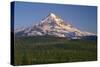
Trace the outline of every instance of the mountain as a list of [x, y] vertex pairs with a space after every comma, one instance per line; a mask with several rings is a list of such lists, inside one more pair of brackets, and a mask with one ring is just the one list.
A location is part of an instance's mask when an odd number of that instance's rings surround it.
[[41, 20], [39, 24], [36, 24], [32, 26], [27, 28], [23, 28], [17, 29], [15, 31], [15, 35], [18, 36], [43, 36], [48, 35], [58, 37], [65, 37], [75, 39], [80, 39], [80, 37], [87, 36], [94, 36], [95, 34], [88, 32], [84, 32], [78, 29], [70, 24], [66, 22], [66, 23], [61, 19], [59, 18], [61, 17], [54, 15], [56, 14], [50, 13], [49, 14], [49, 15], [45, 17], [45, 18]]

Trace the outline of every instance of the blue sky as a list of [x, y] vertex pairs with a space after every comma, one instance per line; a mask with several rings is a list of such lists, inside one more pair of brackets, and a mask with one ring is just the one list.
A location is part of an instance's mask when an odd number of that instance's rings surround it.
[[97, 7], [95, 6], [87, 6], [71, 5], [65, 5], [59, 4], [61, 5], [55, 4], [48, 4], [38, 3], [22, 2], [15, 2], [15, 14], [14, 19], [15, 17], [15, 23], [14, 21], [15, 25], [15, 28], [26, 27], [33, 25], [31, 24], [36, 24], [38, 23], [46, 16], [51, 12], [58, 16], [60, 16], [60, 18], [64, 20], [64, 21], [69, 23], [81, 30], [84, 31], [92, 32], [93, 33], [97, 33]]

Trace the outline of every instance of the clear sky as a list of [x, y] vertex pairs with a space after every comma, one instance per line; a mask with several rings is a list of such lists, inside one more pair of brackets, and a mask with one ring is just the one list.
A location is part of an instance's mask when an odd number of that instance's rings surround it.
[[71, 24], [77, 28], [83, 31], [89, 31], [87, 32], [97, 33], [97, 7], [95, 6], [87, 6], [71, 5], [65, 5], [59, 4], [61, 5], [57, 4], [48, 4], [38, 3], [22, 2], [15, 2], [15, 14], [14, 19], [15, 17], [15, 23], [14, 21], [15, 25], [15, 28], [26, 27], [33, 25], [31, 24], [36, 24], [38, 23], [46, 16], [51, 12], [58, 16], [66, 22], [70, 23]]

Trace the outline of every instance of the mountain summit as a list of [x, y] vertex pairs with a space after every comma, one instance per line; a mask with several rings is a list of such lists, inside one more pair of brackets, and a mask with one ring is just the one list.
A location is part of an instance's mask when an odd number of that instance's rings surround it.
[[83, 36], [88, 36], [95, 35], [95, 34], [87, 32], [80, 31], [80, 30], [67, 23], [66, 23], [58, 16], [57, 16], [53, 13], [49, 13], [48, 16], [45, 17], [45, 18], [41, 20], [39, 24], [34, 25], [31, 27], [26, 28], [22, 29], [18, 29], [15, 31], [15, 35], [18, 36], [43, 36], [48, 35], [58, 37], [65, 37], [72, 38], [76, 38], [76, 39]]

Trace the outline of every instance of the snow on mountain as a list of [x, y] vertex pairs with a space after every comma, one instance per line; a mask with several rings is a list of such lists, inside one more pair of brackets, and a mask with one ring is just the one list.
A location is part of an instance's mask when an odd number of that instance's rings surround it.
[[41, 36], [50, 35], [60, 37], [73, 37], [86, 36], [95, 35], [95, 34], [87, 32], [80, 31], [80, 30], [67, 23], [66, 23], [61, 19], [59, 18], [61, 17], [54, 15], [56, 14], [50, 13], [49, 14], [49, 15], [44, 18], [44, 19], [40, 21], [40, 23], [27, 28], [23, 28], [21, 29], [15, 30], [15, 34], [17, 35], [24, 36]]

